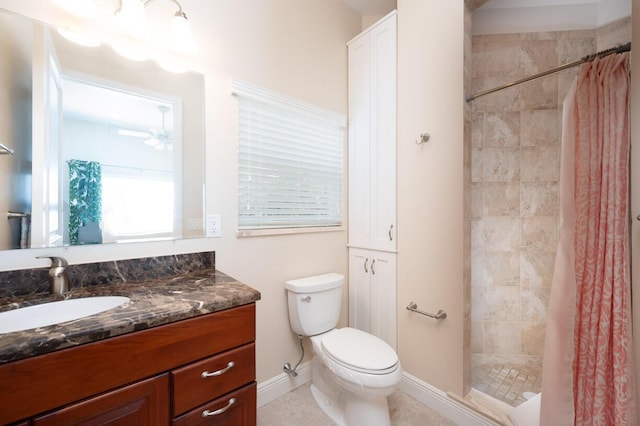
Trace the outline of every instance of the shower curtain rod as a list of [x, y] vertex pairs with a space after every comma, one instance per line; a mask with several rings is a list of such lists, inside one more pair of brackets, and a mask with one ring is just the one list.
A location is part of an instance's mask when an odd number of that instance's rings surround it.
[[482, 96], [507, 88], [539, 78], [567, 69], [580, 65], [583, 63], [592, 61], [597, 58], [601, 58], [613, 54], [627, 52], [631, 50], [631, 44], [630, 42], [623, 45], [592, 54], [570, 63], [565, 64], [560, 66], [519, 80], [504, 84], [495, 88], [483, 91], [470, 95], [466, 96], [466, 102], [468, 103]]

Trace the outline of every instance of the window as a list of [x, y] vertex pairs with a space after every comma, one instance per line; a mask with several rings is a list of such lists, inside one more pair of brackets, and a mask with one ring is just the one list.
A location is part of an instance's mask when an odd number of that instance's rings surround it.
[[104, 166], [102, 176], [102, 199], [103, 217], [105, 226], [104, 233], [107, 241], [121, 241], [133, 239], [147, 238], [151, 239], [172, 237], [174, 230], [174, 188], [173, 177], [171, 173], [151, 170]]
[[239, 235], [255, 235], [251, 230], [279, 229], [284, 231], [341, 226], [343, 209], [342, 185], [343, 175], [343, 140], [347, 119], [342, 115], [242, 82], [233, 81], [233, 93], [238, 97], [238, 221]]

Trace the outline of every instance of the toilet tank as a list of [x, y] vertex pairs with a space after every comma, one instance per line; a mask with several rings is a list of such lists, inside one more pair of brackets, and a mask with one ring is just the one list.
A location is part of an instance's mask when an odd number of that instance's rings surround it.
[[342, 294], [342, 287], [344, 283], [344, 276], [337, 273], [330, 273], [287, 281], [285, 285], [287, 292], [290, 325], [295, 334], [303, 336], [311, 336], [323, 333], [336, 327], [340, 317]]

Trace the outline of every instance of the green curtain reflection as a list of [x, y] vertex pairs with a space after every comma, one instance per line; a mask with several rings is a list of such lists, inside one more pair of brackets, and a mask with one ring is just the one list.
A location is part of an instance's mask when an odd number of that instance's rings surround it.
[[97, 162], [78, 160], [68, 160], [69, 172], [69, 208], [70, 212], [69, 216], [69, 231], [70, 245], [78, 244], [78, 236], [79, 228], [92, 222], [98, 225], [101, 221], [102, 199], [101, 165]]

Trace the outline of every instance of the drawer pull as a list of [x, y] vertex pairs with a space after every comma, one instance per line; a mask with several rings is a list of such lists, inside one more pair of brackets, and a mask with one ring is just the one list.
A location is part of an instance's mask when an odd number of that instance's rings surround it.
[[204, 410], [202, 413], [202, 417], [206, 418], [207, 417], [211, 416], [215, 416], [223, 413], [229, 409], [236, 401], [236, 398], [232, 398], [228, 401], [227, 405], [221, 408], [214, 411]]
[[201, 374], [201, 378], [206, 378], [210, 377], [219, 376], [225, 373], [236, 365], [233, 361], [230, 361], [225, 368], [213, 372], [203, 371]]

